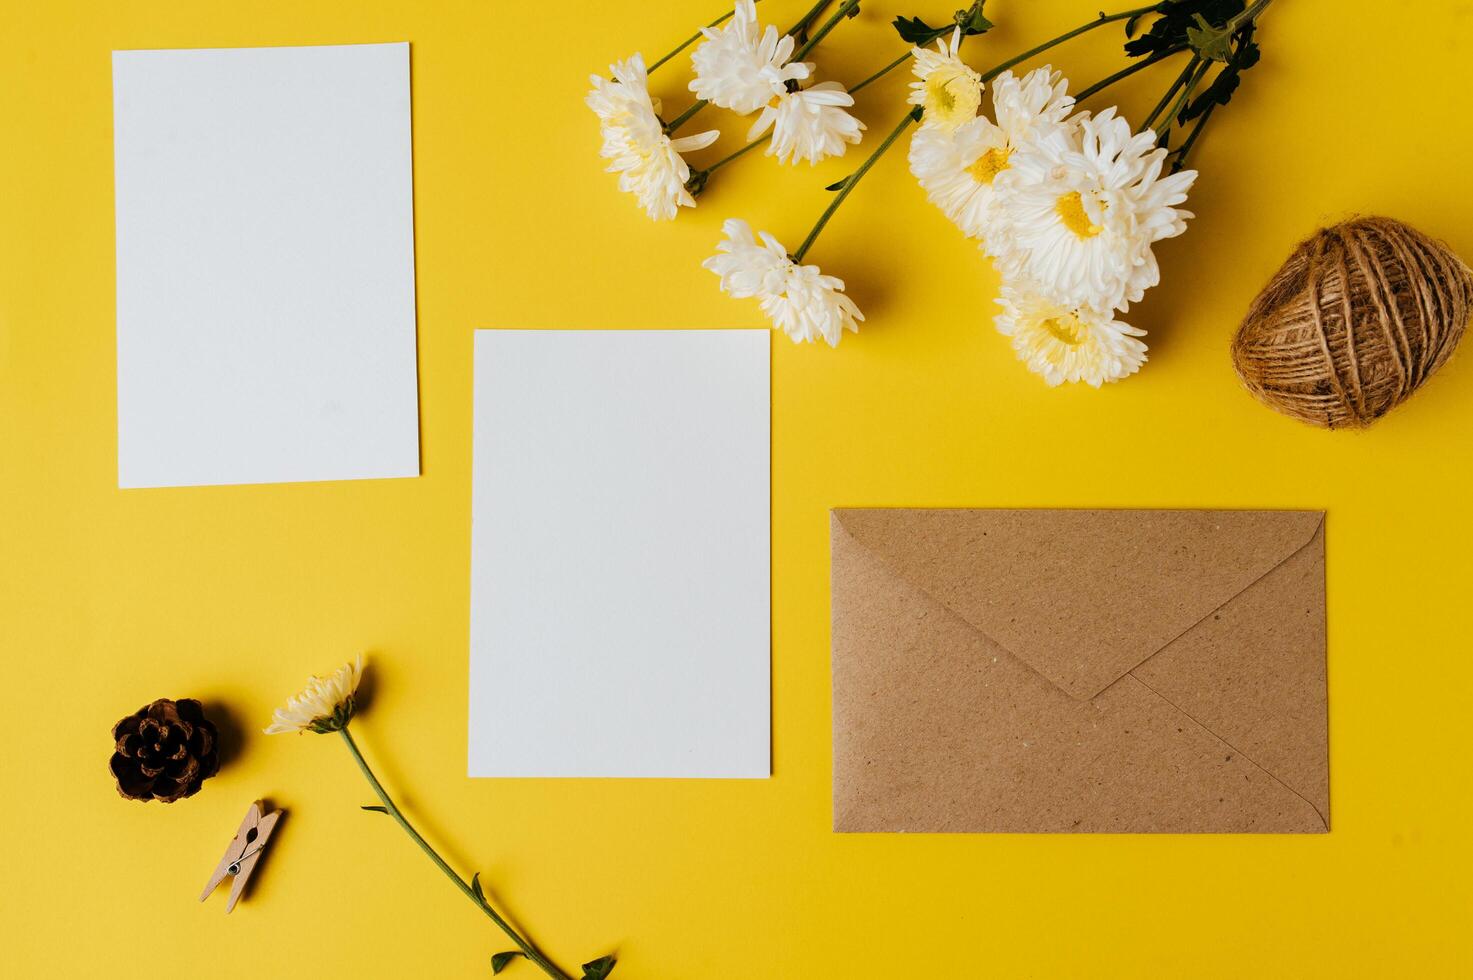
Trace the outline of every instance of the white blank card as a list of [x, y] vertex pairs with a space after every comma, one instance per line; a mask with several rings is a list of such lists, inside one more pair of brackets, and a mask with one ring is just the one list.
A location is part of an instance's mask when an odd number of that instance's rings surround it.
[[770, 775], [769, 331], [756, 330], [590, 331], [493, 330], [476, 332], [472, 530], [469, 773], [473, 776], [764, 777]]
[[419, 463], [408, 44], [114, 52], [119, 485], [138, 487], [418, 476]]

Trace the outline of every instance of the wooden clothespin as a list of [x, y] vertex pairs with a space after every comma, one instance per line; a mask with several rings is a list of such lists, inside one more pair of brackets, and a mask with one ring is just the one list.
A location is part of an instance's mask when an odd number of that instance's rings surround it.
[[256, 801], [250, 807], [237, 832], [201, 895], [201, 902], [205, 901], [228, 874], [233, 880], [226, 909], [227, 914], [232, 911], [265, 848], [276, 822], [285, 811], [277, 810], [262, 816], [262, 801]]

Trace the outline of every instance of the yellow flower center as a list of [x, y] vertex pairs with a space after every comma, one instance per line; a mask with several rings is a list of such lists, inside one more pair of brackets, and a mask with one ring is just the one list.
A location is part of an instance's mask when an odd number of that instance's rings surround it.
[[975, 117], [979, 109], [981, 93], [977, 82], [962, 69], [954, 67], [939, 67], [925, 79], [925, 111], [929, 120], [953, 128]]
[[1041, 328], [1060, 342], [1071, 347], [1075, 347], [1083, 343], [1087, 335], [1087, 331], [1084, 324], [1076, 317], [1069, 314], [1052, 317], [1042, 322]]
[[990, 148], [967, 168], [967, 172], [979, 183], [985, 185], [990, 185], [999, 173], [1009, 168], [1010, 150], [1006, 147]]
[[1079, 192], [1070, 192], [1059, 197], [1056, 203], [1055, 209], [1066, 228], [1082, 239], [1090, 238], [1100, 233], [1102, 227], [1093, 223], [1086, 212]]
[[927, 82], [927, 93], [932, 109], [942, 114], [948, 114], [954, 110], [956, 105], [956, 100], [948, 86], [948, 80], [934, 75]]

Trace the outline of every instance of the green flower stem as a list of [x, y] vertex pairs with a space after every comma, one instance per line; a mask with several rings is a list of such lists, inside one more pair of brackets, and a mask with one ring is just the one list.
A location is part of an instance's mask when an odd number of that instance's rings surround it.
[[771, 132], [758, 139], [751, 141], [709, 166], [703, 169], [700, 173], [708, 176], [720, 168], [732, 162], [751, 150], [763, 145], [771, 139]]
[[[844, 19], [852, 15], [857, 10], [860, 0], [845, 0], [829, 19], [822, 24], [794, 54], [789, 60], [790, 63], [803, 61], [806, 55]], [[803, 27], [807, 27], [807, 19], [813, 18], [827, 6], [827, 0], [813, 7], [803, 23]], [[787, 33], [794, 35], [798, 33], [796, 29]]]
[[672, 134], [709, 103], [709, 100], [702, 99], [695, 102], [683, 112], [664, 126], [664, 131], [667, 136]]
[[887, 74], [894, 69], [905, 63], [914, 56], [912, 50], [907, 50], [906, 52], [890, 63], [864, 79], [849, 89], [850, 95], [858, 91]]
[[1239, 29], [1245, 22], [1254, 21], [1272, 0], [1257, 0], [1252, 5], [1232, 18], [1224, 27], [1227, 32], [1232, 33]]
[[524, 938], [477, 893], [477, 889], [460, 877], [407, 820], [372, 771], [347, 728], [343, 727], [339, 732], [360, 769], [388, 813], [447, 877], [511, 939], [528, 960], [540, 967], [547, 975], [558, 980], [572, 980], [569, 976], [561, 971]]
[[1214, 102], [1209, 104], [1194, 125], [1186, 139], [1172, 154], [1175, 158], [1172, 165], [1172, 173], [1177, 172], [1184, 168], [1188, 155], [1198, 139], [1203, 129], [1217, 107], [1219, 103]]
[[[800, 33], [804, 32], [829, 4], [832, 0], [819, 0], [786, 32], [786, 36], [792, 36], [796, 38]], [[789, 62], [799, 60], [796, 56], [789, 59]]]
[[1158, 118], [1171, 102], [1178, 90], [1184, 85], [1197, 69], [1200, 58], [1195, 53], [1143, 122], [1142, 129], [1153, 129]]
[[1115, 83], [1158, 62], [1186, 50], [1184, 46], [1176, 46], [1152, 54], [1144, 58], [1137, 58], [1124, 68], [1089, 86], [1074, 95], [1076, 104], [1082, 102]]
[[918, 107], [905, 115], [897, 126], [876, 149], [844, 183], [833, 200], [821, 215], [802, 243], [792, 256], [794, 263], [800, 263], [827, 223], [860, 181], [879, 159], [899, 138], [908, 127], [919, 120], [920, 112]]
[[[664, 126], [664, 133], [668, 136], [672, 134], [697, 113], [709, 104], [709, 100], [702, 99], [695, 102], [683, 112]], [[832, 0], [818, 0], [785, 35], [795, 36], [806, 29], [810, 24]], [[834, 24], [838, 15], [833, 18], [790, 59], [789, 63], [800, 60]], [[698, 38], [699, 34], [685, 43], [688, 45]], [[856, 7], [859, 0], [847, 0]], [[682, 45], [672, 56], [686, 45]], [[663, 63], [669, 56], [657, 63]]]
[[1149, 13], [1157, 9], [1158, 3], [1108, 15], [1102, 14], [1092, 20], [1058, 36], [998, 65], [982, 76], [982, 81], [987, 82], [1009, 69], [1077, 36], [1110, 23]]
[[1193, 94], [1211, 66], [1211, 60], [1203, 58], [1197, 58], [1195, 69], [1188, 76], [1176, 100], [1161, 121], [1162, 125], [1162, 132], [1168, 132], [1188, 105]]

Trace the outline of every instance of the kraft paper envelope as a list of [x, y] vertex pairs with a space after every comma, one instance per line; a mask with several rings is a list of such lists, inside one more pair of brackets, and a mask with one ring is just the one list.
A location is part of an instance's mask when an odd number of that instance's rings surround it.
[[832, 514], [834, 757], [834, 826], [850, 832], [1171, 832], [1322, 833], [1328, 830], [1323, 513], [1319, 512], [844, 509]]

